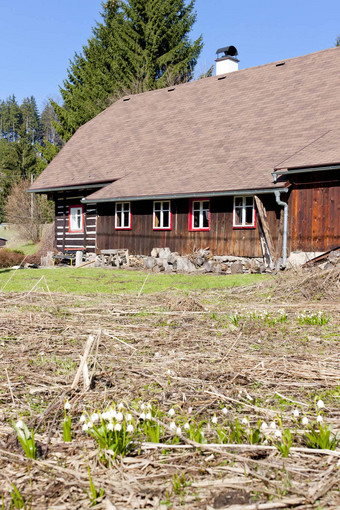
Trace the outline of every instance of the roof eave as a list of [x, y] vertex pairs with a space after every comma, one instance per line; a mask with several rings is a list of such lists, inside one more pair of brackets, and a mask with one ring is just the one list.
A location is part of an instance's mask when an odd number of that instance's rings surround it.
[[275, 174], [276, 176], [281, 175], [288, 175], [298, 173], [307, 173], [323, 171], [339, 170], [340, 168], [340, 164], [332, 164], [330, 165], [319, 166], [307, 167], [295, 167], [289, 168], [289, 167], [276, 170], [272, 173], [273, 177]]
[[89, 184], [83, 183], [85, 184], [81, 184], [69, 186], [54, 187], [46, 188], [28, 189], [27, 191], [30, 193], [44, 193], [58, 191], [65, 191], [79, 189], [88, 189], [105, 187], [113, 182], [112, 180], [108, 181], [107, 181]]
[[83, 198], [80, 202], [87, 203], [102, 203], [106, 202], [129, 201], [137, 201], [169, 199], [194, 198], [214, 197], [225, 196], [233, 196], [238, 194], [243, 195], [255, 195], [260, 194], [275, 193], [273, 191], [288, 192], [288, 188], [284, 187], [274, 187], [270, 188], [262, 188], [243, 190], [236, 190], [212, 192], [191, 193], [175, 194], [164, 194], [141, 196], [129, 196], [109, 198], [97, 199], [91, 199]]

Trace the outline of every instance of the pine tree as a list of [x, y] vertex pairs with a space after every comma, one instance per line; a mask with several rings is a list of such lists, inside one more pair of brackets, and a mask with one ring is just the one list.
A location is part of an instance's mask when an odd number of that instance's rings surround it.
[[29, 140], [33, 143], [41, 137], [40, 121], [39, 114], [35, 98], [32, 96], [29, 98], [25, 98], [21, 104], [20, 109], [22, 117], [22, 124], [21, 128], [26, 134]]
[[103, 21], [94, 28], [92, 37], [81, 54], [76, 54], [68, 70], [68, 77], [60, 91], [64, 101], [63, 107], [51, 102], [59, 119], [57, 131], [65, 141], [69, 139], [77, 128], [92, 118], [123, 94], [130, 93], [137, 93], [187, 81], [193, 78], [193, 71], [202, 47], [202, 37], [191, 43], [188, 35], [196, 18], [194, 10], [195, 0], [191, 0], [186, 7], [185, 0], [129, 0], [123, 1], [109, 0], [104, 6]]

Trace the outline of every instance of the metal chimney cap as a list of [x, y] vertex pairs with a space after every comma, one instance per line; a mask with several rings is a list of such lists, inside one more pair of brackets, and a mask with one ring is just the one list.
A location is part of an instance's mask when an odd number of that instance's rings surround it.
[[228, 56], [235, 57], [238, 55], [238, 51], [237, 51], [236, 47], [231, 45], [232, 46], [222, 47], [224, 48], [219, 48], [216, 52], [217, 55], [221, 53], [224, 53], [224, 56]]

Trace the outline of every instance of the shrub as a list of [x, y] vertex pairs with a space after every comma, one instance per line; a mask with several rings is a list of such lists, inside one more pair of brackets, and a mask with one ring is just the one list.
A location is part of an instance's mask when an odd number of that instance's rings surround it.
[[1, 248], [0, 251], [0, 268], [6, 268], [11, 267], [16, 265], [20, 265], [23, 260], [25, 256], [24, 256], [23, 252], [16, 250], [11, 250], [7, 248]]

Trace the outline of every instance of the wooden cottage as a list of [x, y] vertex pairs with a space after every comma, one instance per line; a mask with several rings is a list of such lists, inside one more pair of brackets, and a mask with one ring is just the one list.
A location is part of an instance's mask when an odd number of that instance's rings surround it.
[[126, 249], [135, 254], [149, 254], [153, 247], [167, 247], [184, 255], [196, 249], [209, 247], [215, 255], [260, 257], [268, 251], [273, 258], [281, 257], [284, 264], [291, 251], [320, 252], [340, 246], [340, 48], [333, 48], [309, 55], [216, 76], [176, 86], [122, 98], [79, 129], [61, 151], [31, 186], [30, 191], [48, 194], [55, 202], [55, 224], [56, 246], [58, 250], [85, 249], [89, 251], [108, 249]]

